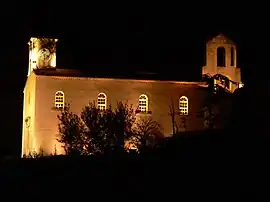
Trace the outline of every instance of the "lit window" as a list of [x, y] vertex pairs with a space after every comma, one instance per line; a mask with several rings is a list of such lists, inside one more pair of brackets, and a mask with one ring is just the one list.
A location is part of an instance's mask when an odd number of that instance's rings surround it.
[[142, 112], [148, 112], [148, 97], [145, 95], [140, 95], [139, 100], [139, 111]]
[[179, 101], [179, 105], [180, 115], [188, 115], [188, 98], [185, 96], [181, 96], [183, 97], [180, 97]]
[[64, 93], [61, 91], [57, 91], [55, 94], [55, 107], [59, 109], [63, 109], [64, 107]]
[[98, 96], [97, 105], [98, 109], [103, 110], [107, 109], [106, 108], [106, 94], [102, 93], [101, 92]]

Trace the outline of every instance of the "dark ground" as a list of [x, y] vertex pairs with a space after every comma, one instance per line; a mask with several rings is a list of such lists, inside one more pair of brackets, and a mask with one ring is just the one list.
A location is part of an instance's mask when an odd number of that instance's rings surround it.
[[26, 196], [55, 199], [55, 197], [65, 199], [73, 198], [77, 200], [90, 198], [123, 200], [135, 199], [144, 200], [146, 196], [150, 199], [175, 200], [175, 198], [193, 200], [203, 199], [220, 201], [237, 200], [254, 201], [254, 199], [266, 198], [264, 194], [268, 192], [269, 169], [266, 139], [246, 141], [239, 144], [237, 139], [232, 143], [228, 132], [206, 134], [200, 134], [178, 137], [168, 141], [158, 149], [139, 156], [132, 154], [122, 156], [94, 157], [71, 157], [57, 156], [38, 159], [8, 160], [2, 161], [1, 172], [1, 190], [3, 194], [11, 197]]

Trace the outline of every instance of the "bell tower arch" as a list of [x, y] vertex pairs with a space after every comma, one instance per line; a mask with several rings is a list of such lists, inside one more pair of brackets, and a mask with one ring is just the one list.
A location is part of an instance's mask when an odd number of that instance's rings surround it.
[[206, 64], [202, 69], [202, 74], [208, 74], [212, 76], [217, 75], [221, 75], [227, 78], [231, 81], [229, 85], [227, 85], [227, 89], [228, 89], [233, 92], [234, 90], [238, 88], [241, 83], [241, 72], [239, 68], [237, 66], [237, 53], [236, 44], [231, 40], [223, 34], [219, 34], [206, 43]]
[[56, 66], [56, 45], [57, 39], [49, 38], [41, 38], [31, 37], [29, 43], [28, 41], [29, 49], [29, 58], [28, 77], [34, 69], [55, 68]]

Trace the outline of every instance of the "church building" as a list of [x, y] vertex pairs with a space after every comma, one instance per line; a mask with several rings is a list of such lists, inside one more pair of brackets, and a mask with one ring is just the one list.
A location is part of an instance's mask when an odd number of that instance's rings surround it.
[[[27, 79], [24, 90], [22, 141], [22, 156], [31, 152], [37, 152], [41, 149], [47, 154], [54, 153], [55, 149], [59, 155], [64, 152], [60, 144], [57, 140], [58, 128], [58, 120], [57, 116], [64, 107], [68, 103], [72, 112], [80, 114], [84, 106], [91, 102], [95, 101], [99, 109], [106, 109], [110, 103], [114, 109], [118, 101], [126, 101], [133, 106], [137, 117], [151, 117], [156, 121], [161, 124], [164, 136], [169, 136], [173, 133], [171, 112], [172, 106], [177, 115], [175, 121], [180, 131], [181, 130], [189, 131], [204, 130], [204, 119], [197, 116], [207, 95], [205, 90], [206, 82], [200, 82], [168, 81], [159, 80], [128, 78], [102, 78], [90, 77], [76, 69], [61, 69], [57, 68], [56, 57], [56, 49], [57, 39], [45, 38], [31, 38], [29, 42], [29, 65]], [[236, 45], [222, 33], [206, 43], [206, 64], [202, 68], [202, 74], [214, 75], [220, 74], [228, 78], [230, 82], [225, 84], [229, 92], [233, 93], [241, 85], [241, 74], [240, 70], [237, 66], [237, 52]]]

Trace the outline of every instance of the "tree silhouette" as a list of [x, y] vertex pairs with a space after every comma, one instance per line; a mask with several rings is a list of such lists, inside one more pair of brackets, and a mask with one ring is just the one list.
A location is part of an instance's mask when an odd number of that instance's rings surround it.
[[60, 122], [58, 126], [59, 130], [59, 133], [58, 142], [62, 143], [65, 153], [69, 155], [80, 155], [85, 153], [85, 147], [84, 149], [85, 141], [85, 129], [84, 124], [78, 115], [77, 115], [70, 111], [70, 107], [68, 104], [64, 111], [62, 111], [60, 115], [58, 115], [58, 118]]
[[132, 139], [133, 137], [133, 141], [132, 143], [136, 145], [137, 148], [139, 148], [139, 150], [144, 150], [149, 148], [153, 148], [158, 142], [164, 138], [164, 136], [162, 132], [163, 128], [162, 127], [158, 122], [153, 120], [152, 117], [144, 117], [146, 118], [141, 118], [135, 122], [133, 129], [133, 134]]
[[117, 105], [116, 109], [115, 109], [113, 126], [114, 126], [111, 131], [114, 131], [116, 139], [116, 142], [115, 147], [118, 152], [123, 152], [125, 143], [126, 140], [133, 136], [134, 136], [134, 132], [132, 129], [132, 127], [136, 119], [136, 115], [134, 109], [133, 111], [132, 105], [130, 106], [129, 107], [127, 103], [118, 102]]
[[63, 144], [66, 154], [93, 155], [104, 154], [113, 152], [120, 153], [124, 152], [126, 144], [126, 142], [133, 143], [136, 139], [136, 147], [140, 149], [149, 145], [152, 145], [158, 138], [153, 137], [162, 137], [160, 130], [161, 130], [161, 126], [156, 122], [151, 119], [139, 119], [136, 123], [136, 115], [131, 104], [130, 106], [126, 103], [118, 102], [114, 111], [110, 105], [106, 110], [100, 110], [93, 102], [84, 107], [80, 115], [79, 116], [71, 112], [69, 107], [62, 111], [58, 118], [60, 122], [59, 127], [59, 136], [58, 141]]
[[175, 110], [175, 106], [172, 98], [171, 97], [171, 102], [169, 106], [169, 116], [171, 116], [172, 130], [173, 135], [177, 134], [179, 131], [179, 126], [177, 125], [176, 118], [177, 115], [180, 115], [180, 113]]

